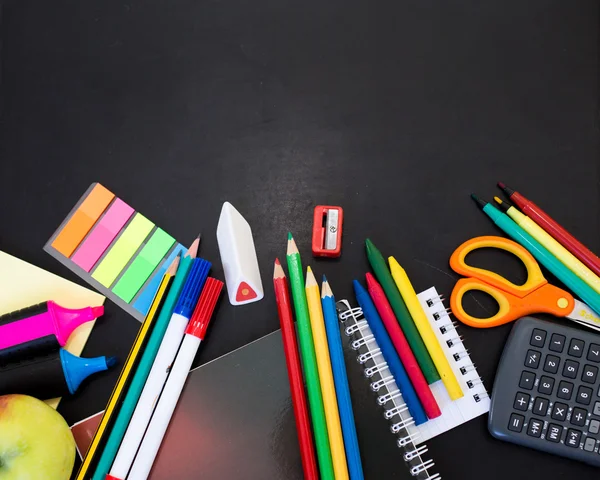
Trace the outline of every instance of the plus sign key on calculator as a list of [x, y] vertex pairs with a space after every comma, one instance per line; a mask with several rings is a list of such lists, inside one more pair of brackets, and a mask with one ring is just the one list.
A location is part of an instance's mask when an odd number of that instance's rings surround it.
[[514, 325], [502, 355], [494, 385], [488, 427], [492, 435], [499, 439], [588, 463], [600, 467], [600, 394], [598, 381], [600, 362], [600, 336], [593, 333], [525, 316]]

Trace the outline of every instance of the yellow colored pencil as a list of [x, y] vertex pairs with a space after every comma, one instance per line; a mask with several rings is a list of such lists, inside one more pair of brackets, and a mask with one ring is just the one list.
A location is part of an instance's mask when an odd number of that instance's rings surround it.
[[312, 270], [309, 266], [307, 269], [305, 289], [316, 356], [323, 401], [324, 405], [327, 428], [335, 478], [337, 480], [348, 480], [349, 478], [338, 406], [326, 333], [319, 288]]
[[103, 438], [110, 428], [110, 423], [125, 392], [128, 381], [134, 371], [138, 356], [142, 353], [145, 341], [157, 316], [158, 311], [162, 304], [162, 301], [179, 266], [180, 257], [177, 256], [163, 277], [154, 298], [150, 308], [142, 324], [112, 393], [99, 425], [85, 456], [76, 478], [76, 480], [83, 480], [89, 477], [88, 472], [96, 454], [99, 453], [99, 445]]
[[420, 303], [410, 280], [405, 271], [398, 263], [392, 255], [388, 259], [392, 276], [401, 295], [409, 311], [426, 347], [451, 399], [456, 400], [464, 395], [445, 355]]
[[504, 202], [498, 197], [493, 198], [500, 206], [503, 211], [536, 240], [540, 243], [564, 265], [595, 291], [600, 295], [600, 278], [570, 252], [529, 217], [518, 210], [514, 207]]

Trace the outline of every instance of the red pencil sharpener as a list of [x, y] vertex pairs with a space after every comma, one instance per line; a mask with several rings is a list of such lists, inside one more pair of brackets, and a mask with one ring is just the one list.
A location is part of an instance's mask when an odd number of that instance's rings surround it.
[[335, 258], [341, 256], [342, 224], [343, 226], [343, 209], [338, 206], [329, 206], [319, 205], [314, 208], [312, 242], [312, 251], [314, 256]]

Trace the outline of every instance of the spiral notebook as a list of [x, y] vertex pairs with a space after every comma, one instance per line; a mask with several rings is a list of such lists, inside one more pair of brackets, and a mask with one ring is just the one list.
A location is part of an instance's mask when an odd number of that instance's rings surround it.
[[384, 410], [384, 415], [391, 423], [391, 431], [397, 437], [396, 442], [403, 451], [403, 458], [412, 476], [418, 480], [432, 480], [441, 478], [438, 473], [433, 473], [434, 461], [424, 456], [428, 451], [424, 442], [489, 411], [490, 399], [461, 339], [461, 338], [434, 286], [418, 295], [419, 300], [465, 395], [461, 398], [452, 402], [441, 380], [429, 386], [442, 412], [441, 416], [418, 426], [415, 425], [401, 394], [387, 365], [360, 308], [352, 308], [347, 300], [342, 300], [337, 303], [339, 318], [345, 325], [344, 331], [350, 338], [350, 346], [358, 352], [357, 360], [363, 365], [365, 376], [371, 380], [371, 389], [377, 393], [377, 402]]

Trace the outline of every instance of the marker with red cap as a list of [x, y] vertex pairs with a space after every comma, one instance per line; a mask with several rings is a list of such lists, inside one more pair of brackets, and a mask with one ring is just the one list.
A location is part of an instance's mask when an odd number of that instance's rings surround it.
[[161, 395], [131, 470], [127, 476], [127, 480], [145, 480], [149, 474], [167, 428], [183, 388], [192, 364], [202, 340], [203, 340], [218, 299], [223, 286], [223, 282], [209, 277], [206, 282], [186, 331], [185, 336], [177, 355], [164, 389]]

